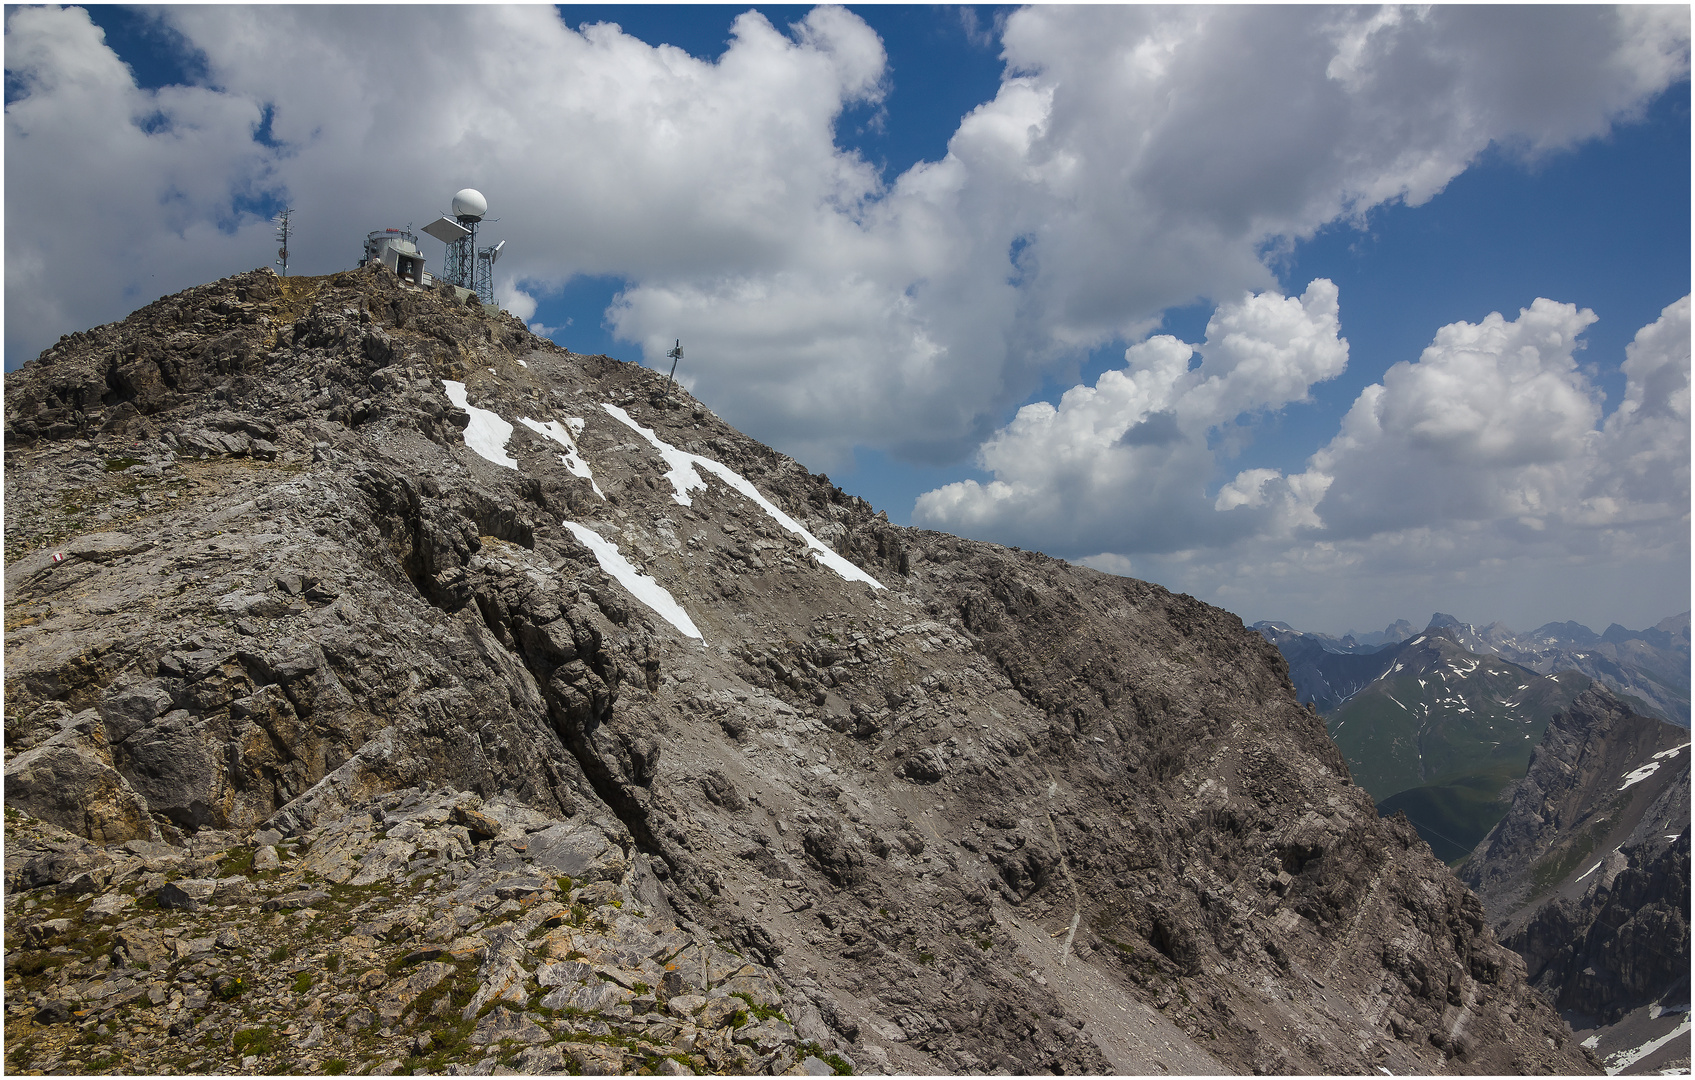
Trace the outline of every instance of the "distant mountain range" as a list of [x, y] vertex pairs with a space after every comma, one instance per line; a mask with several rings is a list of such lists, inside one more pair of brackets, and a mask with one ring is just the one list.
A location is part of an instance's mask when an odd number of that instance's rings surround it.
[[[1637, 632], [1615, 623], [1599, 634], [1577, 622], [1549, 623], [1523, 635], [1497, 621], [1481, 629], [1440, 612], [1431, 616], [1424, 633], [1443, 630], [1452, 641], [1476, 655], [1497, 657], [1544, 675], [1577, 670], [1635, 704], [1639, 711], [1687, 728], [1691, 724], [1690, 648], [1690, 612], [1686, 611]], [[1321, 714], [1328, 715], [1392, 666], [1395, 647], [1417, 635], [1406, 620], [1398, 620], [1380, 633], [1337, 637], [1293, 628], [1284, 622], [1264, 621], [1253, 626], [1284, 653], [1301, 702], [1312, 702]]]
[[1439, 857], [1452, 863], [1464, 858], [1506, 812], [1505, 790], [1524, 776], [1531, 754], [1551, 719], [1594, 682], [1602, 683], [1638, 713], [1689, 726], [1689, 614], [1669, 618], [1645, 631], [1631, 631], [1615, 624], [1600, 636], [1577, 622], [1551, 623], [1521, 636], [1498, 622], [1482, 629], [1437, 612], [1422, 633], [1385, 644], [1371, 643], [1410, 626], [1404, 619], [1373, 635], [1332, 636], [1300, 631], [1284, 623], [1262, 622], [1253, 626], [1283, 653], [1299, 698], [1321, 712], [1357, 783], [1371, 795], [1385, 817], [1402, 810]]

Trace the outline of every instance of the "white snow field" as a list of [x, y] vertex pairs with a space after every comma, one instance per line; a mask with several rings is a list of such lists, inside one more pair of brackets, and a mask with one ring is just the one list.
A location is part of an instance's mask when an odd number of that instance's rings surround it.
[[582, 543], [594, 553], [602, 569], [619, 581], [630, 593], [686, 636], [704, 641], [702, 635], [686, 612], [665, 588], [652, 578], [642, 573], [620, 554], [617, 545], [589, 527], [568, 520], [561, 523]]
[[448, 397], [453, 404], [468, 414], [471, 420], [464, 433], [464, 440], [467, 447], [480, 456], [498, 465], [517, 470], [518, 462], [506, 455], [504, 449], [514, 430], [511, 425], [494, 412], [469, 405], [465, 383], [449, 380], [442, 380]]
[[662, 440], [650, 429], [643, 427], [619, 407], [608, 403], [602, 406], [608, 413], [641, 435], [661, 456], [670, 467], [665, 477], [673, 484], [675, 501], [686, 506], [693, 504], [688, 492], [707, 485], [695, 467], [703, 468], [716, 475], [732, 488], [757, 504], [781, 526], [804, 540], [814, 558], [846, 580], [863, 582], [879, 590], [886, 588], [880, 582], [834, 551], [762, 495], [753, 484], [725, 465], [706, 457], [681, 450]]
[[520, 422], [539, 434], [556, 442], [565, 447], [565, 453], [561, 455], [560, 461], [573, 475], [590, 480], [591, 486], [596, 495], [604, 500], [605, 496], [594, 479], [590, 467], [580, 455], [574, 436], [582, 431], [585, 423], [581, 418], [570, 417], [562, 423], [558, 421], [541, 422], [528, 418], [520, 418]]

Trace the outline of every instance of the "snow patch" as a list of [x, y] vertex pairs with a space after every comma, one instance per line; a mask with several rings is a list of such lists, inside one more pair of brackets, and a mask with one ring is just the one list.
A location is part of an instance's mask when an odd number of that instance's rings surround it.
[[573, 436], [581, 431], [584, 425], [580, 418], [568, 418], [563, 425], [558, 421], [541, 422], [527, 418], [520, 418], [520, 422], [539, 434], [562, 445], [566, 451], [560, 458], [561, 463], [575, 476], [588, 479], [596, 495], [604, 499], [605, 495], [594, 480], [591, 469], [583, 459]]
[[1651, 761], [1624, 775], [1625, 781], [1618, 790], [1623, 791], [1634, 784], [1647, 779], [1660, 769], [1660, 761]]
[[665, 588], [652, 578], [642, 573], [620, 554], [616, 545], [592, 529], [571, 521], [563, 521], [563, 525], [582, 543], [592, 551], [602, 569], [620, 582], [630, 593], [686, 636], [704, 641], [700, 632], [686, 612]]
[[513, 433], [513, 427], [494, 412], [469, 405], [465, 383], [443, 379], [446, 395], [454, 405], [468, 414], [471, 420], [464, 432], [464, 440], [467, 447], [480, 456], [498, 465], [517, 470], [518, 462], [505, 454], [504, 448]]
[[863, 582], [879, 590], [886, 588], [881, 583], [819, 540], [797, 522], [765, 498], [753, 484], [725, 465], [706, 457], [683, 451], [658, 438], [653, 431], [640, 425], [620, 407], [607, 403], [602, 406], [608, 413], [641, 435], [660, 455], [670, 467], [665, 477], [673, 484], [675, 501], [685, 506], [692, 505], [690, 491], [705, 488], [705, 481], [696, 468], [703, 468], [716, 475], [732, 488], [757, 504], [782, 527], [803, 539], [816, 560], [846, 580]]
[[1607, 1056], [1605, 1063], [1607, 1075], [1616, 1075], [1674, 1040], [1689, 1034], [1692, 1026], [1690, 1015], [1686, 1013], [1684, 1018], [1674, 1030], [1658, 1038], [1649, 1041], [1635, 1048], [1616, 1052]]
[[1680, 752], [1690, 746], [1689, 742], [1673, 748], [1659, 752], [1652, 756], [1656, 760], [1674, 757]]

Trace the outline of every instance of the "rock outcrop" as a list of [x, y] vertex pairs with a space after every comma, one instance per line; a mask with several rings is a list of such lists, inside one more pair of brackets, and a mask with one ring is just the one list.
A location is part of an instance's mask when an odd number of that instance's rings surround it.
[[[616, 1065], [781, 1071], [850, 1062], [860, 1072], [1573, 1072], [1597, 1068], [1488, 928], [1483, 909], [1403, 820], [1380, 820], [1313, 714], [1298, 704], [1278, 652], [1231, 615], [1161, 588], [1014, 550], [891, 525], [868, 505], [733, 429], [655, 372], [538, 340], [515, 319], [408, 288], [380, 269], [286, 282], [260, 270], [159, 301], [118, 324], [71, 336], [7, 380], [7, 826], [84, 837], [39, 858], [85, 860], [94, 889], [73, 891], [58, 868], [8, 874], [8, 945], [27, 940], [35, 909], [73, 924], [36, 935], [84, 983], [117, 963], [90, 912], [133, 878], [99, 880], [101, 859], [161, 858], [144, 895], [174, 914], [126, 929], [259, 933], [241, 906], [298, 872], [331, 842], [377, 814], [449, 811], [468, 837], [462, 881], [412, 835], [368, 836], [337, 857], [344, 888], [395, 888], [392, 901], [359, 894], [366, 923], [459, 909], [460, 891], [539, 862], [551, 829], [600, 830], [630, 868], [606, 880], [676, 932], [755, 966], [778, 1025], [744, 1054], [736, 1025], [704, 1022], [722, 981], [671, 987], [646, 1012], [595, 1002], [548, 1016], [534, 941], [473, 977], [502, 1001], [502, 1035], [443, 1066], [495, 1069], [511, 1058], [526, 1071], [594, 1070], [576, 1055], [586, 1032], [634, 1042]], [[150, 987], [236, 976], [190, 947], [117, 1004], [43, 983], [51, 964], [9, 966], [7, 1048], [13, 1067], [133, 1071], [156, 1059], [98, 1041], [166, 1016]], [[318, 1021], [351, 1072], [435, 1059], [392, 995], [467, 958], [406, 956], [451, 944], [414, 931], [370, 952], [371, 982], [334, 983]], [[187, 1012], [215, 1035], [196, 1067], [329, 1068], [328, 1061], [244, 1055], [225, 1014]], [[205, 859], [245, 848], [278, 867], [245, 875]], [[520, 910], [575, 910], [583, 896], [557, 883]], [[490, 805], [552, 824], [511, 836]], [[33, 1019], [80, 1042], [26, 1041]], [[692, 1056], [685, 1020], [722, 1053]]]
[[680, 927], [626, 830], [613, 821], [556, 821], [509, 800], [412, 789], [378, 796], [335, 820], [286, 838], [274, 830], [243, 838], [211, 829], [180, 848], [144, 840], [97, 848], [48, 825], [13, 827], [7, 848], [7, 887], [25, 898], [10, 908], [8, 973], [32, 1002], [8, 1023], [9, 1062], [45, 1072], [196, 1073], [238, 1062], [243, 1073], [322, 1073], [378, 1058], [374, 1071], [649, 1073], [830, 1073], [854, 1062], [813, 1040], [833, 1041], [810, 1000], [784, 997], [773, 974], [692, 924]]
[[[1607, 1058], [1610, 1069], [1637, 1066], [1652, 1071], [1687, 1063], [1690, 953], [1690, 780], [1688, 731], [1633, 712], [1604, 688], [1594, 685], [1551, 722], [1505, 817], [1459, 872], [1478, 891], [1503, 942], [1523, 956], [1530, 979]], [[1634, 1051], [1675, 1030], [1683, 1024], [1682, 1042], [1646, 1060]]]

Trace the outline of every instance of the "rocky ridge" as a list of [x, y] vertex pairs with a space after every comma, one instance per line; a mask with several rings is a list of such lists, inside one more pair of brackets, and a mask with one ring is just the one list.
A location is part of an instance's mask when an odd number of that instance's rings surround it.
[[[804, 1043], [872, 1072], [1572, 1072], [1597, 1068], [1486, 926], [1483, 910], [1403, 820], [1380, 820], [1270, 646], [1226, 613], [1156, 587], [1016, 551], [893, 526], [866, 504], [739, 433], [653, 371], [558, 349], [508, 317], [407, 288], [379, 268], [313, 280], [249, 273], [158, 301], [120, 323], [71, 336], [7, 380], [7, 805], [9, 838], [51, 825], [82, 836], [115, 863], [154, 843], [192, 854], [290, 848], [415, 800], [479, 798], [579, 831], [599, 820], [696, 948], [734, 950], [759, 969], [797, 1041], [688, 1068], [805, 1068]], [[8, 1015], [53, 1020], [60, 983], [8, 954]], [[76, 900], [64, 935], [37, 936], [82, 972], [119, 959]], [[390, 878], [417, 884], [393, 905], [453, 912], [435, 852], [414, 848]], [[352, 1072], [406, 1065], [404, 1016], [341, 1059]], [[7, 917], [23, 927], [64, 883], [8, 878]], [[376, 1005], [400, 974], [378, 948], [383, 984], [337, 990], [336, 1019]], [[148, 1028], [151, 991], [77, 1024]], [[199, 1067], [249, 1072], [231, 1031]], [[551, 1048], [580, 1042], [581, 1030], [535, 1014]], [[620, 1012], [585, 1009], [614, 1039], [638, 1039]], [[497, 833], [478, 866], [524, 857]], [[218, 873], [159, 869], [179, 892]], [[563, 1049], [530, 1070], [588, 1068]], [[558, 883], [530, 907], [583, 901]], [[622, 1065], [682, 1060], [638, 1048]], [[505, 1049], [453, 1064], [501, 1068]], [[390, 911], [373, 896], [359, 916], [374, 925]], [[656, 898], [632, 890], [644, 913], [667, 919]], [[535, 956], [511, 959], [541, 988]]]
[[7, 1063], [15, 1071], [171, 1074], [235, 1070], [256, 1073], [393, 1072], [482, 1073], [829, 1073], [853, 1068], [805, 996], [786, 1002], [772, 974], [694, 926], [680, 929], [628, 834], [613, 821], [555, 821], [507, 799], [412, 789], [375, 798], [338, 819], [287, 838], [268, 829], [248, 838], [208, 829], [180, 848], [143, 840], [104, 849], [45, 824], [13, 822], [6, 851], [8, 888], [23, 900], [8, 907], [9, 975], [33, 1003], [7, 1018]]
[[[1602, 687], [1594, 685], [1552, 721], [1505, 818], [1459, 871], [1476, 888], [1505, 943], [1523, 956], [1533, 984], [1548, 995], [1613, 1070], [1656, 1071], [1689, 1061], [1690, 881], [1690, 776], [1688, 731], [1634, 712]], [[1637, 1052], [1659, 1040], [1651, 1055]]]
[[1533, 753], [1525, 778], [1514, 788], [1510, 810], [1459, 869], [1460, 876], [1478, 892], [1495, 925], [1510, 933], [1520, 928], [1530, 906], [1557, 892], [1591, 890], [1593, 883], [1578, 884], [1573, 876], [1627, 843], [1648, 843], [1654, 856], [1668, 847], [1687, 824], [1689, 750], [1688, 732], [1660, 720], [1637, 715], [1602, 686], [1591, 686], [1552, 719]]

